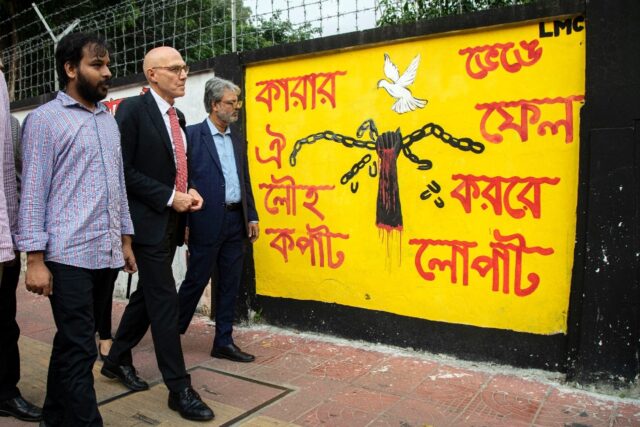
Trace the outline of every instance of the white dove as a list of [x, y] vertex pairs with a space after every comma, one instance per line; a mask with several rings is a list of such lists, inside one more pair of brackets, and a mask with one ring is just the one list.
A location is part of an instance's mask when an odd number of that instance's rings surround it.
[[414, 82], [420, 60], [420, 54], [417, 54], [401, 77], [397, 67], [390, 59], [389, 55], [385, 53], [384, 72], [387, 78], [391, 80], [391, 83], [384, 79], [378, 80], [377, 88], [384, 88], [396, 101], [391, 107], [393, 111], [400, 114], [415, 110], [417, 108], [424, 108], [428, 101], [427, 100], [415, 98], [407, 87]]

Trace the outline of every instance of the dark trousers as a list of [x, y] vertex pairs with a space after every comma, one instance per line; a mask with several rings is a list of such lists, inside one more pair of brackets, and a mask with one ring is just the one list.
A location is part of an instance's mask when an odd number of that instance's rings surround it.
[[133, 249], [138, 269], [139, 278], [136, 290], [131, 295], [123, 315], [109, 354], [109, 360], [121, 365], [132, 365], [132, 350], [141, 340], [150, 326], [158, 365], [167, 388], [172, 392], [179, 392], [190, 385], [190, 378], [186, 371], [178, 329], [178, 299], [172, 269], [172, 261], [175, 253], [177, 238], [177, 215], [172, 213], [163, 241], [156, 245], [147, 245], [133, 244]]
[[47, 266], [53, 275], [53, 292], [49, 297], [57, 330], [54, 338], [47, 379], [47, 391], [43, 409], [43, 416], [47, 425], [56, 426], [62, 425], [79, 426], [103, 426], [102, 419], [98, 410], [92, 370], [97, 354], [95, 339], [95, 329], [94, 314], [96, 306], [105, 301], [105, 294], [109, 290], [113, 269], [92, 270], [48, 261]]
[[[215, 335], [213, 347], [225, 346], [233, 343], [232, 335], [237, 295], [241, 279], [244, 255], [246, 247], [246, 239], [244, 219], [241, 210], [225, 212], [221, 234], [213, 245], [188, 244], [190, 254], [186, 277], [179, 290], [180, 310], [180, 316], [179, 325], [181, 333], [186, 332], [195, 310], [210, 277], [214, 278], [213, 286], [215, 290]], [[193, 236], [198, 231], [192, 229], [189, 234]]]
[[109, 280], [110, 284], [108, 290], [101, 295], [93, 297], [99, 298], [102, 297], [102, 301], [98, 300], [98, 304], [96, 304], [96, 311], [94, 315], [97, 330], [100, 340], [105, 340], [112, 339], [111, 328], [112, 330], [112, 313], [113, 293], [116, 280], [120, 271], [114, 269], [112, 276]]
[[16, 291], [20, 273], [20, 261], [19, 257], [14, 265], [5, 265], [0, 282], [0, 401], [12, 399], [21, 395], [17, 386], [20, 379], [20, 360], [18, 342], [20, 331], [19, 327], [16, 321]]

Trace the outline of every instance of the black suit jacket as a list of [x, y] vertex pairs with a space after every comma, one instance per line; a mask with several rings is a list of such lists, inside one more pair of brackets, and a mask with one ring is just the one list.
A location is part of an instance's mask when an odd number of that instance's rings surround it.
[[[120, 130], [125, 178], [131, 217], [134, 225], [135, 234], [133, 239], [135, 243], [149, 245], [159, 244], [165, 235], [171, 207], [166, 206], [175, 185], [176, 168], [171, 141], [157, 104], [149, 90], [146, 94], [125, 99], [119, 105], [115, 115]], [[180, 214], [180, 221], [178, 229], [179, 245], [183, 243], [186, 214]], [[180, 126], [185, 129], [184, 115], [177, 110]]]

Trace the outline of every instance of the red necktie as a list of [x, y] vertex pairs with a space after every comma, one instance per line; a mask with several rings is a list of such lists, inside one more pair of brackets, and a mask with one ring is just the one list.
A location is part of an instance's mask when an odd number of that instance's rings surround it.
[[186, 193], [187, 189], [187, 162], [184, 144], [175, 108], [171, 106], [168, 111], [169, 118], [173, 143], [175, 148], [176, 166], [176, 182], [175, 180], [176, 191]]

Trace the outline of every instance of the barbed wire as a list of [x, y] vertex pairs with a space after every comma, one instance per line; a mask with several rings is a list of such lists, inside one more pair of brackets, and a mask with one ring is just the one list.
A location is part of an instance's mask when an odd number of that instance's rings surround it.
[[[123, 0], [112, 6], [86, 13], [90, 0], [80, 0], [49, 13], [53, 0], [38, 0], [37, 4], [55, 35], [61, 34], [75, 19], [80, 19], [75, 31], [94, 32], [106, 39], [110, 46], [111, 68], [114, 79], [141, 72], [141, 63], [146, 51], [160, 45], [172, 46], [180, 51], [187, 62], [194, 62], [231, 52], [232, 43], [231, 24], [231, 0]], [[236, 0], [237, 51], [256, 49], [284, 43], [366, 29], [375, 27], [385, 8], [398, 6], [402, 0]], [[0, 52], [0, 57], [5, 67], [11, 100], [27, 99], [55, 90], [54, 42], [34, 10], [30, 8], [0, 22], [0, 28], [15, 25], [18, 33], [0, 35], [0, 46], [11, 46]], [[37, 36], [25, 37], [20, 35], [37, 33]], [[515, 3], [528, 0], [511, 0]], [[12, 43], [17, 37], [18, 43]]]
[[[94, 32], [105, 38], [110, 45], [111, 69], [114, 77], [121, 77], [140, 72], [143, 54], [152, 47], [163, 45], [173, 46], [181, 52], [188, 63], [231, 52], [231, 0], [125, 0], [113, 6], [70, 18], [72, 10], [86, 4], [90, 0], [82, 0], [48, 14], [44, 11], [52, 0], [37, 1], [54, 35], [61, 34], [74, 19], [81, 19], [75, 30]], [[237, 0], [237, 50], [242, 51], [348, 31], [353, 31], [375, 27], [376, 0], [357, 0], [348, 2], [337, 0]], [[54, 54], [54, 42], [33, 9], [27, 9], [1, 22], [5, 24], [12, 20], [19, 22], [18, 32], [35, 32], [34, 27], [41, 28], [37, 36], [29, 37], [12, 45], [8, 38], [16, 35], [6, 34], [0, 36], [0, 45], [12, 46], [0, 52], [0, 58], [5, 66], [11, 99], [15, 101], [55, 91]], [[61, 17], [68, 17], [63, 23]]]

